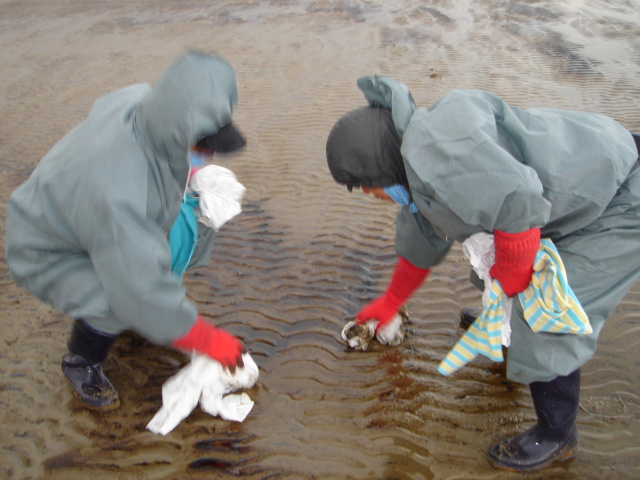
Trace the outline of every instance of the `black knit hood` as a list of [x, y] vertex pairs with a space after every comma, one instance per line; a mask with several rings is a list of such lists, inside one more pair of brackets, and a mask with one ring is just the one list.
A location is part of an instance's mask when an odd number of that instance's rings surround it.
[[326, 153], [329, 169], [336, 182], [346, 185], [350, 192], [353, 187], [385, 187], [396, 184], [407, 184], [407, 179], [400, 149], [401, 139], [397, 132], [389, 109], [378, 107], [363, 107], [351, 111], [336, 122], [327, 139]]

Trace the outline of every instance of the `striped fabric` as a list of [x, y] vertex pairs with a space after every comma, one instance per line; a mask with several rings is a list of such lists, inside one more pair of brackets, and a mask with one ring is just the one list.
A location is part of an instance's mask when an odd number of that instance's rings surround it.
[[[549, 239], [542, 239], [533, 267], [534, 271], [530, 285], [518, 297], [523, 307], [525, 319], [534, 332], [568, 333], [575, 334], [588, 334], [592, 332], [588, 318], [567, 282], [564, 266], [555, 246]], [[503, 361], [501, 335], [504, 293], [498, 281], [492, 281], [490, 292], [483, 311], [438, 366], [438, 372], [444, 375], [449, 375], [467, 364], [480, 354], [484, 355], [495, 361]]]
[[543, 239], [534, 266], [534, 273], [530, 286], [522, 292], [519, 296], [524, 312], [525, 319], [534, 332], [586, 334], [593, 333], [588, 318], [567, 282], [565, 269], [558, 252], [551, 240]]

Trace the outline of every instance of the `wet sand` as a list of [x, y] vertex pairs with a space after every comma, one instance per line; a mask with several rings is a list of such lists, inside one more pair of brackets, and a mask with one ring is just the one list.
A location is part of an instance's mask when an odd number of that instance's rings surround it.
[[[452, 87], [488, 89], [518, 106], [580, 109], [610, 115], [631, 130], [640, 131], [640, 3], [629, 2], [448, 0], [420, 1], [230, 1], [214, 2], [136, 0], [105, 2], [75, 0], [0, 2], [2, 117], [0, 121], [0, 228], [4, 232], [4, 202], [54, 143], [85, 116], [97, 96], [131, 83], [152, 82], [168, 63], [187, 46], [216, 50], [236, 66], [241, 101], [235, 119], [248, 138], [247, 151], [215, 160], [232, 169], [247, 188], [242, 214], [221, 229], [209, 266], [185, 277], [185, 287], [205, 316], [243, 339], [260, 368], [260, 380], [248, 393], [256, 403], [248, 419], [239, 424], [209, 417], [198, 409], [165, 438], [144, 429], [161, 404], [161, 385], [188, 360], [181, 354], [128, 333], [118, 340], [104, 367], [123, 399], [120, 409], [99, 415], [79, 407], [59, 370], [71, 321], [11, 284], [3, 255], [0, 259], [0, 479], [182, 479], [186, 478], [311, 479], [512, 479], [515, 475], [492, 469], [484, 455], [491, 443], [529, 427], [535, 418], [527, 388], [504, 380], [504, 367], [481, 357], [449, 379], [439, 375], [435, 368], [460, 335], [458, 309], [479, 302], [480, 295], [468, 282], [468, 265], [457, 245], [408, 305], [411, 316], [406, 342], [396, 349], [376, 345], [367, 353], [347, 351], [339, 331], [364, 303], [381, 292], [392, 270], [395, 208], [346, 191], [331, 180], [323, 154], [326, 136], [337, 117], [365, 102], [354, 83], [360, 75], [389, 74], [408, 84], [418, 105], [427, 106]], [[576, 459], [518, 479], [631, 479], [640, 477], [640, 367], [639, 348], [640, 286], [634, 286], [603, 330], [597, 354], [585, 367], [578, 424], [582, 447]]]

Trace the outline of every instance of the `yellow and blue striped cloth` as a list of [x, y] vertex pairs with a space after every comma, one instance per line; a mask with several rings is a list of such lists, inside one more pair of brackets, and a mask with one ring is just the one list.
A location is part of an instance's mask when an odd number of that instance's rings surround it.
[[[567, 281], [565, 268], [555, 246], [551, 240], [543, 238], [534, 263], [531, 284], [517, 296], [523, 307], [525, 319], [534, 332], [568, 333], [573, 334], [591, 334], [592, 330], [587, 316]], [[492, 281], [491, 289], [482, 313], [474, 322], [438, 366], [438, 372], [444, 375], [449, 375], [466, 365], [480, 354], [484, 355], [495, 361], [503, 361], [502, 348], [502, 325], [504, 293], [498, 281]]]

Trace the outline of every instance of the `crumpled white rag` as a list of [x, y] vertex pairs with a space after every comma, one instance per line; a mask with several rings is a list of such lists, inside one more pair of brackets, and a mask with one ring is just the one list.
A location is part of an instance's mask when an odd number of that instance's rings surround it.
[[190, 180], [189, 187], [199, 195], [199, 204], [200, 214], [198, 220], [217, 231], [226, 222], [241, 212], [241, 201], [246, 190], [244, 186], [238, 181], [234, 173], [229, 169], [215, 165], [206, 165], [193, 173]]
[[165, 435], [171, 431], [185, 418], [189, 415], [199, 402], [202, 409], [207, 413], [213, 416], [219, 416], [226, 420], [242, 422], [250, 412], [254, 404], [246, 393], [226, 395], [240, 389], [251, 388], [257, 380], [259, 373], [258, 367], [249, 354], [245, 353], [242, 357], [244, 362], [244, 368], [237, 368], [233, 374], [218, 362], [207, 355], [194, 354], [190, 363], [184, 367], [175, 375], [165, 382], [162, 388], [163, 405], [146, 427], [153, 432]]

